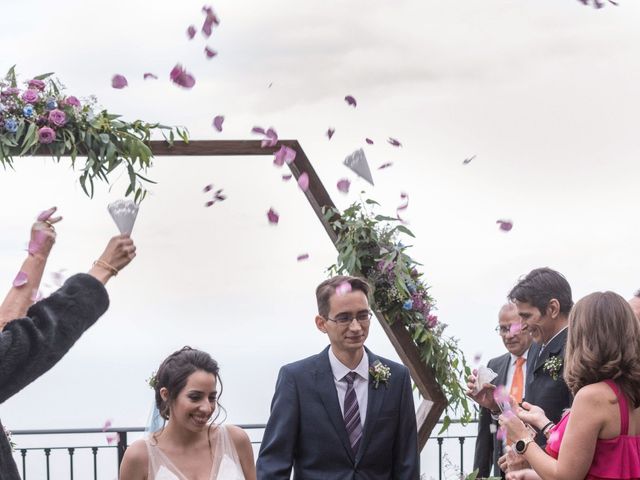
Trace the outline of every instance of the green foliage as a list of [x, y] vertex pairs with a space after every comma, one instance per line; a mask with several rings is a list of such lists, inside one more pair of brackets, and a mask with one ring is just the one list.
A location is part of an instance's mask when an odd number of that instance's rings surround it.
[[370, 199], [360, 203], [354, 203], [341, 213], [334, 209], [324, 210], [325, 218], [338, 234], [337, 246], [338, 252], [337, 262], [329, 268], [331, 274], [356, 274], [366, 277], [373, 287], [373, 305], [390, 323], [401, 322], [413, 339], [422, 359], [433, 371], [436, 379], [448, 401], [441, 433], [447, 429], [451, 421], [450, 414], [461, 412], [461, 419], [464, 424], [471, 420], [472, 414], [462, 381], [471, 373], [456, 339], [444, 335], [446, 324], [439, 322], [433, 312], [435, 303], [429, 292], [429, 288], [418, 269], [420, 265], [407, 254], [408, 247], [398, 241], [399, 233], [414, 237], [413, 233], [404, 226], [399, 219], [375, 214], [367, 209], [380, 204]]
[[[129, 182], [125, 195], [134, 195], [135, 201], [141, 201], [147, 193], [145, 185], [154, 182], [146, 177], [146, 171], [152, 164], [152, 154], [149, 143], [153, 130], [159, 130], [170, 145], [177, 136], [188, 143], [187, 129], [170, 127], [155, 123], [151, 124], [139, 120], [127, 122], [105, 110], [96, 111], [96, 99], [92, 97], [81, 101], [64, 93], [65, 88], [58, 80], [51, 77], [51, 73], [40, 75], [25, 83], [23, 90], [19, 88], [13, 66], [7, 74], [4, 80], [0, 80], [0, 162], [3, 167], [13, 167], [14, 156], [23, 156], [41, 152], [49, 153], [58, 163], [64, 157], [69, 157], [72, 168], [80, 170], [79, 182], [86, 195], [93, 197], [95, 180], [107, 182], [122, 170], [126, 172]], [[58, 117], [58, 122], [54, 121], [54, 112]], [[34, 98], [27, 98], [27, 92]]]

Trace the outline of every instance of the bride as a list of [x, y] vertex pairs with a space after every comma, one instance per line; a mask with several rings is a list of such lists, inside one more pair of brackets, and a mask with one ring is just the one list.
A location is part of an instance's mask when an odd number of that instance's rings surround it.
[[146, 438], [136, 441], [126, 451], [120, 468], [120, 480], [256, 480], [256, 474], [251, 443], [246, 433], [239, 427], [214, 423], [219, 411], [217, 400], [222, 387], [219, 377], [218, 363], [205, 352], [185, 347], [171, 355], [162, 362], [152, 383], [155, 393], [155, 404], [164, 423], [159, 429], [150, 431]]

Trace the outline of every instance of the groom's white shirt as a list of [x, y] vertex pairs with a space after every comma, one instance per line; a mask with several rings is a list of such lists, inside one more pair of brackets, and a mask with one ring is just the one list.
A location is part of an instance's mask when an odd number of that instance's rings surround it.
[[342, 414], [344, 417], [344, 403], [347, 387], [347, 381], [342, 379], [350, 372], [353, 371], [357, 373], [354, 383], [360, 414], [361, 422], [364, 427], [366, 416], [368, 397], [368, 391], [369, 361], [368, 356], [365, 351], [362, 358], [356, 369], [352, 370], [340, 362], [333, 352], [332, 348], [328, 348], [328, 354], [331, 368], [338, 396], [339, 403]]

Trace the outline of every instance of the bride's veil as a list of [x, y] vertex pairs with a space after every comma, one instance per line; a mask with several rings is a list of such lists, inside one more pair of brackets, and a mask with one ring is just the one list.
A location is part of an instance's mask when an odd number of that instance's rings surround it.
[[165, 424], [165, 419], [162, 418], [154, 400], [153, 400], [151, 409], [147, 419], [147, 422], [145, 426], [144, 436], [147, 438], [152, 438], [153, 434], [157, 432], [163, 428]]

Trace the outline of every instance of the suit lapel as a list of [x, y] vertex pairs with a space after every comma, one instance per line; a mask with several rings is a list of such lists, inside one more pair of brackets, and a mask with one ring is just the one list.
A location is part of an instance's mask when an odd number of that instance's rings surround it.
[[508, 353], [504, 355], [497, 372], [497, 377], [493, 383], [497, 385], [507, 385], [507, 376], [509, 367], [511, 360], [511, 355]]
[[347, 433], [339, 403], [336, 387], [328, 356], [328, 348], [319, 354], [316, 362], [315, 381], [316, 388], [329, 418], [344, 448], [352, 462], [354, 462], [354, 458], [349, 439]]
[[[363, 428], [363, 437], [357, 455], [357, 462], [362, 457], [371, 438], [374, 433], [373, 429], [385, 399], [386, 391], [390, 386], [382, 384], [375, 388], [374, 383], [369, 380], [368, 385], [368, 394], [366, 416]], [[380, 361], [378, 357], [366, 349], [365, 353], [368, 357], [370, 368], [376, 361]], [[389, 382], [393, 382], [393, 378], [389, 378]]]
[[561, 332], [554, 338], [551, 341], [543, 350], [542, 353], [537, 360], [535, 364], [535, 371], [539, 370], [544, 364], [548, 358], [554, 356], [558, 356], [562, 351], [566, 342], [566, 338], [568, 329], [566, 328]]

